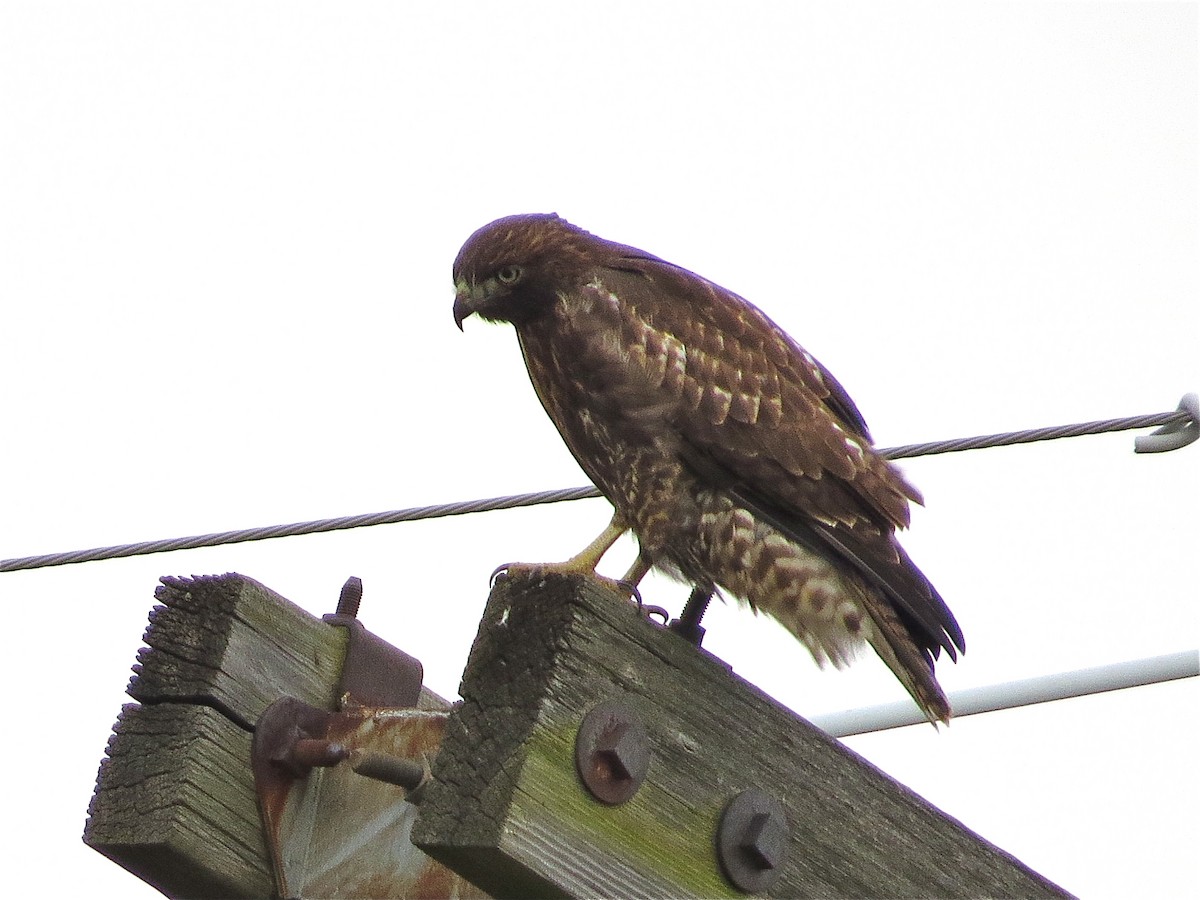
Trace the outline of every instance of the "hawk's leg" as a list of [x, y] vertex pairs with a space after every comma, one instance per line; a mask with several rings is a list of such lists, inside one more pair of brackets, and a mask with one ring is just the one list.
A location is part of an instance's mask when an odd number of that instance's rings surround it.
[[669, 629], [699, 647], [706, 632], [700, 623], [714, 592], [712, 588], [696, 586], [692, 591], [679, 618], [675, 619], [668, 625]]
[[557, 571], [577, 573], [594, 573], [596, 567], [605, 553], [629, 529], [615, 512], [613, 518], [601, 534], [579, 553], [567, 561], [550, 567]]
[[618, 582], [629, 590], [630, 594], [640, 601], [640, 596], [637, 589], [641, 581], [649, 571], [652, 565], [649, 559], [639, 551], [639, 555], [625, 575]]

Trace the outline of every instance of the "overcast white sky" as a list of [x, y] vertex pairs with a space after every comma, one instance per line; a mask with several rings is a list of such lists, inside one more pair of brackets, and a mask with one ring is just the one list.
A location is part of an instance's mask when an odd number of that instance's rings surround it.
[[[1196, 3], [657, 3], [7, 3], [0, 6], [0, 376], [2, 403], [0, 558], [576, 485], [585, 481], [535, 400], [509, 329], [452, 325], [450, 264], [465, 237], [500, 214], [554, 210], [596, 233], [655, 252], [732, 288], [762, 307], [832, 370], [857, 400], [881, 446], [1172, 409], [1185, 391], [1199, 390]], [[565, 559], [607, 521], [602, 500], [0, 576], [10, 725], [0, 746], [8, 790], [0, 831], [6, 882], [32, 894], [130, 898], [156, 894], [79, 842], [94, 778], [161, 575], [238, 571], [258, 579], [315, 613], [329, 612], [347, 575], [363, 577], [365, 624], [424, 662], [430, 687], [453, 696], [497, 563]], [[946, 597], [968, 636], [965, 659], [938, 671], [948, 690], [1196, 648], [1199, 449], [1135, 458], [1132, 433], [908, 461], [903, 467], [927, 496], [905, 545]], [[1082, 897], [1193, 896], [1197, 877], [1197, 679], [1113, 694], [847, 740], [848, 745], [972, 828]], [[871, 658], [845, 673], [821, 672], [782, 630], [733, 607], [713, 609], [706, 646], [802, 715], [899, 700], [903, 689]], [[679, 609], [683, 587], [650, 581], [646, 600]], [[622, 573], [634, 550], [623, 544], [601, 570]]]

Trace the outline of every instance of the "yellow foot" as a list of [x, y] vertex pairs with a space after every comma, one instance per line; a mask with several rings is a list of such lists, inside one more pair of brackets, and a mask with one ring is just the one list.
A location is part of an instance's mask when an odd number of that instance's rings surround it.
[[635, 598], [641, 603], [636, 587], [623, 580], [612, 579], [598, 574], [591, 568], [576, 565], [573, 559], [565, 562], [553, 563], [522, 563], [516, 562], [503, 564], [495, 569], [490, 576], [489, 585], [494, 586], [497, 581], [511, 575], [523, 576], [532, 578], [547, 575], [582, 575], [601, 583], [619, 592]]
[[661, 618], [661, 624], [666, 625], [670, 618], [669, 612], [663, 607], [645, 604], [636, 584], [626, 578], [614, 579], [603, 576], [585, 568], [581, 568], [569, 561], [562, 563], [546, 563], [542, 564], [520, 563], [506, 563], [496, 568], [492, 573], [489, 580], [489, 586], [494, 587], [497, 581], [508, 577], [513, 574], [530, 578], [537, 578], [548, 574], [567, 575], [582, 575], [600, 583], [617, 593], [628, 597], [637, 607], [642, 616], [648, 619], [655, 617]]
[[497, 577], [503, 571], [522, 570], [561, 574], [579, 574], [590, 575], [605, 581], [611, 581], [595, 574], [595, 568], [604, 554], [628, 529], [621, 521], [618, 515], [614, 514], [613, 518], [602, 533], [577, 555], [566, 561], [559, 563], [533, 564], [513, 563], [504, 564], [493, 571], [490, 581], [493, 585]]
[[545, 574], [582, 575], [590, 577], [631, 598], [645, 616], [659, 615], [665, 623], [669, 616], [661, 607], [652, 607], [644, 605], [637, 586], [652, 566], [648, 560], [640, 554], [637, 560], [622, 579], [617, 580], [598, 575], [594, 570], [604, 553], [629, 529], [616, 513], [611, 521], [602, 533], [577, 555], [564, 562], [539, 564], [519, 563], [506, 563], [496, 568], [488, 581], [492, 587], [498, 579], [513, 573], [520, 573], [531, 577]]

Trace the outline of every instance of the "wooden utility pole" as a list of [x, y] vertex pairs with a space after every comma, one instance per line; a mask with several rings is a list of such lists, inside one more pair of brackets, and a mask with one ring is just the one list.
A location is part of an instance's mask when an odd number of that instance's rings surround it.
[[[85, 841], [171, 896], [272, 897], [282, 877], [291, 896], [483, 896], [510, 897], [929, 896], [1060, 897], [1066, 893], [956, 822], [733, 674], [725, 664], [643, 617], [633, 605], [594, 578], [513, 574], [496, 582], [462, 681], [463, 703], [439, 714], [431, 777], [415, 794], [349, 774], [355, 742], [373, 740], [406, 710], [338, 707], [346, 635], [243, 576], [165, 581], [129, 693], [141, 703], [122, 709], [91, 806]], [[334, 722], [305, 744], [329, 755], [328, 768], [288, 770], [281, 793], [264, 805], [269, 828], [258, 820], [264, 787], [251, 776], [251, 729], [307, 706]], [[371, 804], [370, 821], [398, 808], [393, 827], [348, 835], [348, 816]], [[414, 844], [447, 868], [420, 857], [420, 879], [403, 872]], [[416, 706], [439, 706], [426, 691]]]

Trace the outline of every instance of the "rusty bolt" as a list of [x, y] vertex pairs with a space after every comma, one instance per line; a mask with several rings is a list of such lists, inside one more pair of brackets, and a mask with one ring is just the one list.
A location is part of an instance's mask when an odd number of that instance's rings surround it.
[[380, 751], [359, 748], [350, 752], [350, 765], [352, 770], [358, 774], [380, 781], [403, 787], [409, 792], [410, 798], [423, 787], [430, 777], [430, 769], [427, 762], [415, 760]]
[[722, 870], [730, 882], [743, 892], [754, 893], [767, 890], [778, 880], [787, 851], [790, 834], [783, 808], [777, 799], [758, 789], [750, 789], [739, 794], [728, 803], [721, 816], [717, 834], [717, 852]]
[[357, 617], [363, 592], [362, 580], [356, 576], [351, 576], [342, 587], [335, 613], [353, 618]]
[[343, 745], [321, 738], [299, 737], [272, 756], [272, 761], [277, 763], [297, 777], [304, 777], [313, 767], [333, 767], [348, 757], [349, 752]]
[[636, 793], [648, 773], [650, 758], [648, 736], [639, 718], [627, 707], [618, 701], [605, 701], [593, 708], [583, 719], [576, 737], [576, 766], [582, 781], [592, 795], [605, 804], [616, 805], [625, 802]]

